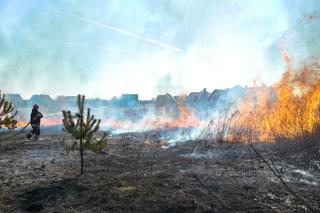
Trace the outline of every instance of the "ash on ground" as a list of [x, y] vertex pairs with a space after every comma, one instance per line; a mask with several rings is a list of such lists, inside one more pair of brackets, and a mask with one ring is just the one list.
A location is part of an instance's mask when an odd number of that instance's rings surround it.
[[[135, 134], [123, 134], [110, 137], [108, 146], [104, 152], [98, 155], [90, 152], [85, 152], [85, 163], [84, 174], [80, 176], [79, 156], [78, 152], [67, 152], [60, 140], [63, 134], [44, 134], [39, 141], [26, 141], [22, 136], [10, 141], [2, 142], [0, 148], [0, 211], [5, 212], [228, 212], [232, 211], [241, 212], [306, 212], [310, 209], [285, 189], [279, 179], [273, 175], [267, 166], [250, 148], [247, 144], [235, 143], [210, 143], [202, 141], [188, 141], [170, 146], [163, 140], [159, 140], [155, 135]], [[256, 149], [266, 158], [292, 190], [301, 197], [314, 209], [318, 209], [320, 205], [320, 144], [300, 149], [288, 145], [284, 149], [276, 144], [255, 144]]]

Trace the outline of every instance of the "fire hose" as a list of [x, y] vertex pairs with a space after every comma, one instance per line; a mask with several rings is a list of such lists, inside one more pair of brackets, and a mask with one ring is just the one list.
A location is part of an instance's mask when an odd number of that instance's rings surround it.
[[3, 140], [7, 140], [23, 132], [30, 124], [30, 122], [28, 123], [21, 129], [17, 132], [5, 138], [1, 138], [0, 141]]

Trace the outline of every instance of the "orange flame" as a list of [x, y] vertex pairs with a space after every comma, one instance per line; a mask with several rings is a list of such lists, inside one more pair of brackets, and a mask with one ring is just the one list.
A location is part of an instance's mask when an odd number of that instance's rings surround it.
[[[320, 64], [313, 63], [306, 66], [299, 70], [293, 72], [289, 63], [288, 66], [288, 71], [285, 73], [280, 81], [272, 86], [271, 90], [266, 87], [259, 87], [247, 92], [245, 97], [238, 107], [238, 116], [235, 117], [236, 125], [232, 124], [231, 128], [236, 129], [244, 129], [242, 140], [272, 140], [279, 137], [284, 138], [296, 138], [315, 134], [320, 126]], [[284, 57], [287, 59], [290, 57]]]
[[[41, 121], [41, 125], [46, 126], [51, 126], [58, 125], [62, 124], [62, 119], [60, 118], [43, 118]], [[17, 127], [23, 127], [27, 125], [28, 123], [28, 121], [25, 121], [21, 120], [23, 121], [18, 121], [17, 123]]]
[[16, 125], [16, 127], [21, 128], [19, 127], [24, 127], [29, 123], [26, 121], [18, 121]]
[[151, 120], [147, 119], [143, 121], [143, 125], [158, 128], [184, 128], [188, 128], [195, 127], [199, 122], [199, 121], [196, 115], [195, 111], [193, 111], [191, 107], [188, 107], [183, 104], [182, 100], [178, 100], [176, 106], [178, 110], [178, 117], [174, 118], [165, 116], [166, 115], [162, 116], [156, 120]]
[[166, 109], [162, 108], [160, 110], [160, 115], [152, 118], [150, 117], [146, 117], [136, 122], [130, 121], [121, 120], [113, 119], [106, 119], [102, 121], [102, 125], [106, 125], [115, 129], [134, 129], [134, 127], [138, 127], [140, 129], [152, 129], [175, 128], [189, 128], [198, 126], [199, 121], [194, 110], [190, 107], [185, 106], [182, 100], [178, 100], [176, 104], [176, 109], [177, 107], [178, 112], [176, 116], [171, 113], [166, 111]]

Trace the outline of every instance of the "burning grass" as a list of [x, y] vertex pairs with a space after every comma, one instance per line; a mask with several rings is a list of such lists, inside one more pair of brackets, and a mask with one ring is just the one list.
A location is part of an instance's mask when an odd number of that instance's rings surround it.
[[225, 136], [227, 140], [239, 139], [243, 141], [276, 141], [277, 139], [298, 140], [310, 139], [318, 136], [320, 128], [320, 64], [312, 64], [297, 71], [288, 70], [283, 76], [281, 80], [270, 88], [264, 87], [256, 87], [252, 90], [248, 90], [242, 102], [237, 107], [236, 111], [228, 115], [228, 132]]
[[[202, 109], [186, 101], [184, 95], [174, 101], [176, 102], [160, 107], [151, 107], [147, 109], [117, 109], [116, 114], [117, 112], [129, 110], [131, 116], [107, 118], [102, 115], [102, 128], [110, 130], [116, 133], [131, 132], [137, 132], [157, 130], [188, 129], [188, 135], [193, 135], [188, 139], [203, 139], [209, 141], [227, 141], [254, 142], [261, 141], [265, 142], [292, 141], [302, 142], [309, 141], [315, 142], [319, 141], [320, 135], [320, 64], [313, 62], [306, 64], [297, 70], [293, 70], [288, 52], [283, 51], [283, 56], [288, 68], [286, 72], [282, 76], [281, 80], [270, 87], [264, 86], [255, 86], [246, 89], [244, 95], [237, 103], [231, 104], [226, 104], [224, 109], [219, 111], [214, 107], [208, 109], [208, 115], [207, 119], [200, 116], [204, 113]], [[43, 126], [61, 125], [61, 117], [57, 116], [49, 117], [45, 117], [42, 121]], [[18, 122], [18, 127], [23, 127], [27, 122]], [[180, 138], [177, 134], [174, 138]]]

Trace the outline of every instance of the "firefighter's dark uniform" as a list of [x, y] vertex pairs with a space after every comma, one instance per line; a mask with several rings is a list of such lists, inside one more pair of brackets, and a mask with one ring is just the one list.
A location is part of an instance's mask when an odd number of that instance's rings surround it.
[[41, 118], [43, 117], [42, 113], [37, 110], [33, 109], [31, 113], [30, 119], [30, 123], [32, 128], [31, 134], [30, 132], [27, 136], [28, 139], [31, 139], [32, 135], [36, 134], [35, 135], [35, 140], [37, 140], [39, 138], [40, 134], [40, 126]]

